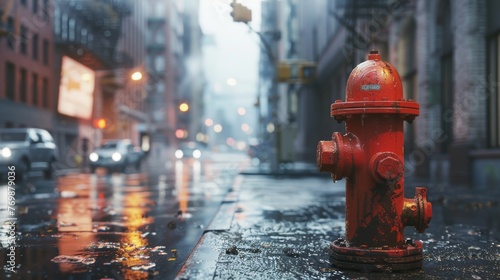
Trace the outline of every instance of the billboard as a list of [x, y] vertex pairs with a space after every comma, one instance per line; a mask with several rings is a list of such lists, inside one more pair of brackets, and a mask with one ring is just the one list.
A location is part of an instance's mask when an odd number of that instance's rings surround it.
[[65, 115], [78, 118], [86, 119], [90, 119], [92, 115], [93, 103], [93, 95], [95, 83], [95, 72], [89, 68], [74, 60], [66, 56], [62, 56], [61, 79], [59, 89], [58, 108], [58, 112]]

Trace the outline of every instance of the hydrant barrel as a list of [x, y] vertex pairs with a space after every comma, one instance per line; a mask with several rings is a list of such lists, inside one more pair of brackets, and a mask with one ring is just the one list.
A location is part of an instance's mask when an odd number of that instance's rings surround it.
[[[375, 50], [368, 55], [368, 60], [358, 65], [351, 73], [347, 82], [345, 101], [339, 100], [331, 105], [331, 116], [339, 122], [346, 121], [345, 135], [338, 132], [333, 133], [331, 141], [320, 141], [317, 150], [318, 169], [323, 172], [330, 172], [335, 181], [346, 177], [346, 238], [331, 244], [334, 252], [332, 259], [338, 261], [336, 265], [345, 266], [347, 260], [351, 260], [355, 269], [358, 263], [365, 263], [369, 259], [362, 259], [362, 255], [376, 259], [379, 248], [384, 248], [396, 256], [412, 256], [407, 259], [415, 261], [415, 255], [419, 255], [421, 260], [422, 244], [418, 242], [408, 243], [404, 236], [404, 226], [415, 226], [420, 233], [425, 229], [432, 216], [431, 206], [427, 199], [425, 188], [419, 187], [414, 199], [404, 199], [404, 134], [403, 127], [404, 121], [412, 122], [415, 117], [419, 115], [419, 106], [417, 102], [404, 99], [401, 80], [397, 71], [391, 64], [384, 62]], [[393, 270], [407, 266], [390, 265]]]

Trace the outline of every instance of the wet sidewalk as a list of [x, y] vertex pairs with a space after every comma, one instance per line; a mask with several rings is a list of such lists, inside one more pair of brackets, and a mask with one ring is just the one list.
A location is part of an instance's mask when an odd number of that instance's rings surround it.
[[247, 170], [239, 175], [211, 224], [207, 227], [205, 233], [178, 275], [177, 279], [500, 279], [500, 188], [477, 189], [422, 182], [406, 182], [405, 197], [414, 197], [414, 186], [427, 185], [429, 200], [433, 205], [433, 218], [426, 232], [420, 235], [412, 228], [406, 228], [406, 236], [424, 241], [423, 269], [406, 272], [365, 273], [339, 270], [331, 265], [329, 251], [330, 242], [345, 235], [345, 181], [333, 182], [327, 175], [296, 171], [291, 174], [260, 173], [253, 170]]

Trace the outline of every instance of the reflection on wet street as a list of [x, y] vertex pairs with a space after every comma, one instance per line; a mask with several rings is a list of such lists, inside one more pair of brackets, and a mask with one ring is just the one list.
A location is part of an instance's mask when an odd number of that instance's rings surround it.
[[[339, 269], [331, 264], [329, 245], [339, 237], [345, 236], [345, 182], [341, 181], [333, 184], [330, 178], [278, 178], [259, 176], [244, 176], [238, 201], [234, 203], [237, 210], [230, 229], [224, 232], [211, 232], [207, 233], [194, 260], [189, 260], [182, 276], [186, 279], [205, 279], [219, 277], [216, 279], [312, 279], [500, 279], [500, 207], [498, 191], [491, 190], [487, 192], [475, 189], [454, 187], [452, 193], [450, 186], [429, 185], [429, 196], [433, 205], [433, 219], [425, 234], [417, 233], [414, 228], [407, 227], [404, 236], [424, 241], [424, 256], [422, 269], [412, 270], [403, 272], [385, 271], [381, 273], [369, 273]], [[214, 255], [218, 256], [216, 260], [212, 260]]]
[[[0, 201], [0, 219], [16, 218], [16, 274], [5, 271], [1, 274], [14, 279], [99, 279], [103, 278], [124, 279], [168, 279], [174, 277], [203, 233], [205, 227], [210, 222], [240, 165], [247, 161], [242, 154], [218, 160], [183, 160], [167, 163], [165, 170], [156, 174], [141, 173], [119, 174], [106, 174], [105, 170], [98, 170], [97, 174], [74, 173], [59, 177], [57, 181], [43, 181], [38, 178], [31, 178], [25, 185], [16, 187], [16, 217], [9, 217], [5, 200]], [[8, 223], [5, 222], [0, 233], [3, 249], [8, 246]], [[0, 189], [2, 199], [8, 187], [3, 184]], [[7, 254], [2, 251], [0, 262], [6, 263]], [[225, 177], [229, 180], [219, 180]]]

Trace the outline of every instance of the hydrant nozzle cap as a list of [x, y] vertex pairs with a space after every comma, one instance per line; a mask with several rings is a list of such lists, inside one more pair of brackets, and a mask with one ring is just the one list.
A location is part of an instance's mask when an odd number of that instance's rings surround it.
[[371, 50], [368, 56], [368, 60], [381, 60], [381, 57], [378, 51], [376, 50]]

